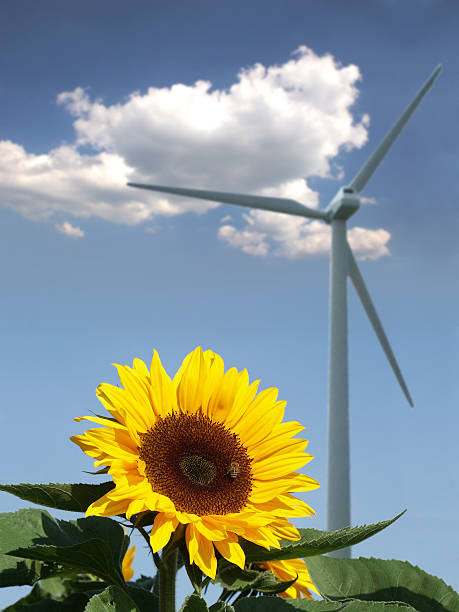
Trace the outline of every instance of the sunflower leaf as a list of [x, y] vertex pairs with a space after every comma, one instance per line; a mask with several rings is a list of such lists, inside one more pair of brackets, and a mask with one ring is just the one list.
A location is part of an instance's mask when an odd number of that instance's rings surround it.
[[19, 483], [21, 484], [0, 484], [0, 490], [10, 493], [22, 499], [36, 504], [58, 509], [79, 512], [85, 512], [92, 503], [104, 495], [114, 487], [113, 481], [108, 481], [103, 483], [95, 484], [78, 483], [70, 484], [57, 483], [41, 484]]
[[261, 597], [255, 598], [251, 597], [241, 599], [235, 602], [234, 606], [235, 612], [293, 612], [297, 610], [316, 612], [417, 612], [416, 609], [402, 602], [366, 602], [355, 600], [351, 600], [338, 602], [301, 599], [283, 599], [276, 597]]
[[459, 612], [459, 595], [442, 580], [425, 572], [419, 568], [407, 562], [396, 560], [386, 560], [373, 558], [341, 559], [318, 556], [308, 560], [308, 568], [312, 578], [322, 595], [328, 599], [339, 599], [350, 598], [368, 601], [400, 601], [410, 605], [420, 612]]
[[58, 574], [57, 568], [32, 560], [26, 560], [12, 557], [5, 554], [16, 547], [26, 547], [31, 545], [38, 539], [45, 537], [45, 534], [42, 523], [44, 519], [53, 520], [47, 512], [36, 509], [25, 509], [12, 513], [0, 513], [0, 587], [26, 585], [33, 585], [39, 580]]
[[131, 583], [131, 582], [127, 584], [127, 588], [129, 595], [136, 604], [140, 611], [141, 612], [159, 612], [159, 595], [137, 586], [136, 587], [136, 583]]
[[212, 604], [209, 608], [209, 612], [235, 612], [235, 610], [233, 606], [223, 601], [217, 601], [216, 603]]
[[154, 585], [155, 581], [155, 577], [151, 577], [140, 574], [142, 575], [135, 580], [136, 581], [131, 581], [129, 584], [148, 591], [151, 591]]
[[88, 596], [83, 593], [73, 593], [63, 600], [59, 601], [47, 598], [41, 599], [34, 599], [28, 596], [22, 598], [10, 606], [4, 609], [3, 612], [84, 612], [88, 601]]
[[243, 570], [237, 566], [223, 559], [218, 562], [218, 569], [215, 581], [229, 591], [241, 591], [252, 587], [253, 584], [262, 577], [263, 572], [255, 570], [245, 569]]
[[32, 585], [42, 579], [62, 574], [72, 574], [76, 571], [95, 574], [110, 583], [124, 584], [121, 572], [122, 552], [125, 546], [125, 537], [121, 526], [110, 518], [92, 517], [69, 521], [63, 521], [53, 518], [48, 512], [37, 509], [24, 509], [13, 513], [0, 514], [0, 586]]
[[[49, 585], [44, 588], [44, 583], [61, 580], [56, 577], [45, 581], [41, 581], [35, 585], [29, 594], [7, 608], [3, 612], [84, 612], [90, 599], [107, 589], [110, 585], [97, 581], [79, 580], [75, 581], [65, 579], [61, 581], [65, 588], [67, 593], [73, 593], [64, 599], [59, 593], [58, 589]], [[127, 588], [129, 596], [136, 605], [139, 612], [159, 612], [159, 599], [145, 589], [137, 587], [134, 583], [128, 583]], [[107, 610], [119, 610], [112, 607]]]
[[78, 570], [94, 574], [109, 584], [122, 584], [122, 580], [113, 563], [110, 551], [105, 542], [98, 539], [93, 539], [71, 546], [64, 547], [41, 545], [15, 549], [6, 554], [17, 557], [39, 561], [49, 565], [63, 568], [71, 571]]
[[345, 528], [337, 531], [329, 532], [312, 529], [299, 529], [301, 539], [294, 542], [281, 540], [281, 549], [275, 549], [267, 550], [248, 541], [242, 543], [246, 556], [247, 562], [259, 562], [311, 557], [355, 545], [383, 530], [403, 515], [405, 510], [392, 519], [374, 524]]
[[52, 578], [50, 579], [41, 581], [37, 584], [23, 597], [3, 610], [3, 612], [19, 612], [19, 610], [27, 610], [30, 604], [35, 604], [51, 597], [56, 597], [56, 599], [63, 599], [64, 594], [67, 592], [65, 588], [61, 589], [50, 587], [46, 583], [55, 581], [62, 585], [60, 578]]
[[296, 578], [290, 581], [283, 582], [277, 579], [270, 571], [244, 570], [235, 565], [230, 563], [222, 559], [219, 563], [216, 581], [228, 591], [244, 591], [248, 589], [259, 592], [269, 594], [277, 594], [284, 591], [296, 582]]
[[186, 597], [181, 607], [180, 608], [179, 612], [208, 612], [208, 608], [205, 600], [195, 593]]
[[134, 602], [124, 590], [117, 586], [109, 586], [101, 593], [93, 596], [89, 601], [84, 611], [85, 612], [141, 612]]

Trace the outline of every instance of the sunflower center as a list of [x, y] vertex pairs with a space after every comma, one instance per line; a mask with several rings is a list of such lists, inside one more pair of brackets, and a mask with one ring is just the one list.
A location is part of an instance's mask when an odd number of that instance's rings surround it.
[[213, 462], [198, 455], [190, 455], [183, 458], [180, 464], [180, 466], [183, 472], [193, 483], [201, 485], [206, 485], [210, 484], [217, 474], [217, 469]]
[[169, 497], [174, 503], [177, 510], [202, 516], [214, 514], [222, 515], [239, 512], [246, 504], [252, 488], [251, 460], [238, 435], [219, 423], [202, 414], [186, 414], [179, 412], [158, 419], [153, 428], [140, 435], [139, 457], [145, 464], [145, 474], [154, 491]]

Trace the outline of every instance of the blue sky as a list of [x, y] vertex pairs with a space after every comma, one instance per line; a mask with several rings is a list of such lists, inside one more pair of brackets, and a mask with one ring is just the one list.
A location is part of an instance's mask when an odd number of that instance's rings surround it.
[[[250, 377], [280, 388], [280, 398], [288, 400], [287, 417], [306, 424], [313, 459], [306, 471], [324, 485], [307, 498], [318, 514], [299, 525], [325, 528], [328, 279], [327, 234], [323, 226], [195, 201], [164, 198], [124, 187], [125, 180], [293, 196], [311, 206], [325, 206], [341, 184], [351, 179], [437, 63], [445, 69], [364, 192], [367, 201], [350, 221], [350, 240], [417, 407], [409, 409], [355, 295], [349, 290], [352, 475], [352, 523], [383, 521], [407, 507], [408, 513], [392, 528], [355, 548], [354, 555], [407, 559], [459, 589], [456, 571], [459, 550], [457, 457], [458, 285], [458, 68], [456, 28], [459, 7], [454, 1], [329, 0], [325, 3], [292, 0], [135, 2], [107, 1], [71, 3], [47, 0], [37, 3], [18, 0], [0, 7], [0, 152], [0, 239], [2, 404], [0, 460], [2, 482], [88, 481], [91, 463], [67, 437], [84, 430], [71, 419], [99, 408], [94, 392], [99, 381], [116, 382], [113, 362], [129, 363], [137, 356], [149, 361], [154, 346], [171, 374], [197, 344], [219, 351], [228, 366], [247, 367]], [[1, 493], [0, 511], [12, 511], [26, 504]], [[135, 570], [150, 571], [141, 542]], [[15, 600], [20, 590], [0, 592], [1, 605]]]

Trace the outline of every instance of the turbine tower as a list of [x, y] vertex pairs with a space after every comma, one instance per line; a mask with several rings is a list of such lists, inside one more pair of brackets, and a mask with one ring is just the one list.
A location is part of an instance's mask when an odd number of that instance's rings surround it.
[[[350, 278], [390, 365], [409, 404], [414, 405], [401, 372], [347, 240], [347, 220], [360, 208], [360, 194], [411, 116], [443, 68], [439, 65], [424, 84], [389, 132], [349, 185], [340, 188], [325, 210], [313, 209], [291, 199], [238, 194], [223, 192], [131, 183], [128, 186], [225, 203], [233, 204], [321, 220], [331, 225], [329, 351], [328, 428], [327, 530], [336, 530], [350, 525], [350, 479], [348, 373], [347, 285], [347, 278]], [[338, 557], [350, 557], [350, 547], [331, 554]]]

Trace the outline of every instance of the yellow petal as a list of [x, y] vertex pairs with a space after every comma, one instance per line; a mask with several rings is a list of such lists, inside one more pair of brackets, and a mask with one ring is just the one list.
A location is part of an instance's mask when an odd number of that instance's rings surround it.
[[125, 424], [124, 416], [124, 412], [121, 406], [113, 402], [109, 395], [105, 394], [106, 387], [111, 387], [113, 386], [106, 383], [102, 383], [97, 387], [96, 391], [96, 395], [103, 405], [108, 412], [119, 422]]
[[251, 409], [250, 405], [257, 393], [260, 381], [258, 379], [249, 385], [248, 373], [244, 370], [239, 376], [238, 387], [230, 412], [227, 417], [226, 422], [228, 427], [232, 428], [242, 419], [250, 413]]
[[274, 455], [253, 464], [253, 475], [256, 479], [265, 481], [281, 477], [289, 474], [292, 470], [296, 470], [304, 466], [307, 461], [307, 456], [303, 453], [291, 453], [293, 454], [279, 455]]
[[149, 510], [161, 512], [172, 513], [175, 511], [175, 507], [172, 501], [166, 496], [160, 494], [153, 492], [145, 498], [145, 504]]
[[228, 536], [227, 532], [223, 524], [220, 524], [215, 521], [213, 521], [207, 517], [203, 517], [200, 521], [195, 521], [195, 526], [201, 535], [211, 541], [220, 541], [226, 539]]
[[162, 549], [169, 541], [172, 533], [176, 528], [178, 524], [178, 520], [173, 516], [171, 517], [163, 513], [158, 513], [155, 518], [150, 536], [150, 542], [153, 552], [155, 553]]
[[[194, 555], [194, 563], [207, 575], [214, 579], [216, 575], [217, 563], [213, 543], [203, 536], [195, 529], [195, 537], [197, 545]], [[190, 527], [196, 526], [194, 524], [187, 527], [187, 532]]]
[[269, 526], [273, 534], [276, 538], [290, 540], [294, 541], [300, 539], [300, 535], [297, 529], [293, 524], [286, 520], [282, 520], [275, 523], [273, 523]]
[[198, 545], [197, 533], [194, 525], [195, 524], [191, 523], [186, 526], [185, 537], [186, 544], [189, 554], [189, 559], [191, 564], [194, 563], [194, 559], [198, 549], [199, 543]]
[[228, 540], [214, 542], [215, 546], [222, 556], [230, 562], [236, 565], [242, 569], [244, 569], [245, 565], [245, 554], [243, 550], [236, 540], [232, 539], [226, 539]]
[[124, 514], [130, 501], [124, 499], [115, 501], [111, 500], [107, 495], [105, 495], [94, 502], [90, 505], [86, 511], [85, 515], [86, 517], [94, 515], [95, 516], [115, 516], [119, 514]]
[[273, 430], [282, 420], [284, 414], [286, 402], [277, 402], [278, 389], [271, 388], [263, 391], [258, 394], [250, 405], [248, 412], [240, 420], [234, 427], [244, 441], [244, 444], [250, 449], [251, 446], [268, 437]]
[[192, 356], [195, 351], [192, 351], [185, 357], [181, 365], [175, 375], [172, 382], [173, 384], [174, 389], [178, 389], [177, 388], [181, 380], [183, 373], [192, 357]]
[[133, 361], [133, 368], [139, 376], [147, 381], [149, 381], [149, 371], [145, 363], [141, 360], [137, 358], [136, 357]]
[[204, 359], [207, 366], [207, 377], [202, 389], [202, 413], [210, 417], [212, 416], [209, 406], [209, 402], [211, 397], [215, 392], [216, 389], [220, 384], [224, 374], [224, 364], [222, 359], [219, 355], [208, 350], [203, 353]]
[[145, 422], [139, 413], [138, 408], [135, 402], [135, 398], [126, 390], [107, 383], [103, 383], [96, 389], [96, 394], [106, 409], [113, 414], [115, 412], [110, 407], [116, 407], [118, 411], [116, 418], [120, 422], [126, 425], [133, 440], [138, 444], [140, 440], [138, 432], [146, 431], [145, 426]]
[[214, 391], [209, 399], [207, 411], [208, 415], [215, 420], [226, 424], [226, 420], [230, 412], [231, 412], [235, 397], [239, 388], [240, 376], [236, 368], [230, 368], [224, 375], [219, 384], [216, 385]]
[[201, 408], [203, 388], [207, 377], [207, 367], [201, 347], [197, 347], [193, 352], [187, 364], [182, 373], [181, 379], [177, 388], [177, 399], [179, 408], [184, 412], [191, 414], [195, 413]]
[[132, 516], [138, 514], [147, 510], [148, 509], [145, 503], [144, 499], [135, 499], [130, 502], [128, 509], [126, 511], [126, 517], [129, 521], [130, 520]]
[[136, 547], [135, 545], [129, 548], [124, 557], [122, 563], [122, 572], [124, 579], [126, 582], [132, 579], [134, 572], [132, 565], [134, 559]]
[[261, 527], [257, 529], [249, 529], [245, 530], [243, 537], [248, 540], [269, 550], [272, 547], [279, 549], [281, 548], [277, 538], [273, 535], [271, 530], [267, 527]]
[[255, 504], [257, 510], [264, 512], [269, 512], [278, 517], [302, 517], [315, 515], [314, 510], [303, 501], [298, 499], [293, 496], [286, 494], [277, 496], [267, 502]]
[[283, 422], [276, 425], [274, 429], [270, 432], [268, 437], [250, 445], [251, 452], [256, 453], [260, 447], [266, 443], [274, 443], [281, 439], [287, 441], [289, 440], [299, 433], [306, 429], [299, 422]]
[[296, 473], [292, 473], [282, 478], [274, 479], [268, 481], [253, 479], [253, 487], [248, 500], [255, 503], [263, 503], [281, 494], [289, 492], [314, 490], [320, 486], [316, 480], [305, 475]]
[[73, 419], [77, 422], [84, 420], [91, 421], [102, 425], [109, 428], [120, 429], [127, 432], [126, 427], [122, 424], [114, 420], [107, 418], [103, 418], [92, 416], [85, 416], [81, 417], [76, 417]]
[[148, 388], [144, 381], [136, 373], [136, 371], [126, 366], [114, 364], [117, 369], [120, 380], [125, 390], [133, 399], [133, 405], [134, 409], [126, 413], [128, 417], [132, 419], [137, 425], [137, 431], [143, 433], [154, 426], [156, 420], [149, 398], [149, 393]]
[[297, 578], [296, 582], [284, 592], [279, 594], [281, 597], [294, 598], [299, 598], [304, 597], [310, 600], [312, 597], [309, 591], [311, 590], [319, 594], [311, 579], [305, 563], [302, 559], [291, 559], [291, 560], [267, 562], [263, 563], [257, 565], [261, 568], [269, 569], [278, 579], [285, 582]]
[[149, 388], [150, 400], [154, 413], [160, 417], [164, 417], [177, 409], [177, 404], [174, 387], [170, 378], [165, 371], [160, 360], [158, 353], [155, 351], [151, 362], [150, 371], [150, 384]]
[[101, 453], [113, 458], [123, 458], [128, 461], [134, 460], [137, 456], [137, 449], [131, 438], [126, 431], [101, 428], [87, 430], [84, 435], [85, 440], [87, 444], [91, 444], [98, 448]]
[[304, 452], [308, 444], [308, 440], [302, 439], [289, 439], [285, 437], [278, 437], [273, 440], [267, 437], [261, 444], [257, 445], [256, 449], [251, 448], [251, 452], [250, 453], [253, 458], [253, 463], [258, 462], [271, 456], [280, 455], [284, 455], [288, 453], [299, 453]]
[[181, 524], [185, 524], [194, 523], [201, 520], [199, 516], [191, 513], [187, 513], [179, 511], [176, 511], [176, 514], [177, 518]]

